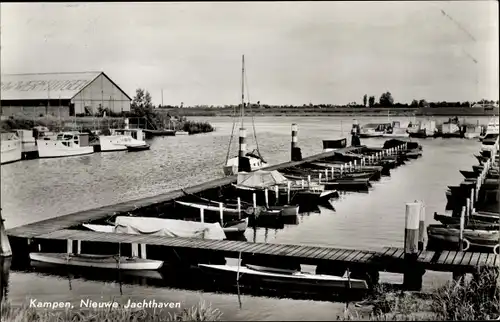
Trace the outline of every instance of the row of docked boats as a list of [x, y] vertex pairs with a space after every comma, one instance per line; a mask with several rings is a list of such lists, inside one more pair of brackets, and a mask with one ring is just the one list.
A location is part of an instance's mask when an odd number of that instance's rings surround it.
[[[459, 186], [448, 186], [446, 193], [447, 202], [445, 210], [450, 211], [451, 215], [434, 213], [434, 219], [442, 224], [428, 225], [427, 231], [429, 239], [429, 249], [456, 249], [462, 234], [463, 251], [473, 248], [490, 251], [500, 255], [500, 212], [498, 205], [500, 200], [498, 154], [490, 155], [481, 150], [481, 155], [476, 155], [479, 165], [472, 166], [472, 171], [464, 170], [459, 171], [465, 179]], [[461, 216], [464, 216], [463, 230], [460, 230]], [[472, 190], [477, 191], [477, 187], [481, 188], [474, 194]], [[498, 137], [495, 143], [498, 148]]]
[[[90, 134], [73, 131], [55, 133], [51, 133], [45, 127], [45, 130], [19, 130], [2, 133], [1, 152], [1, 163], [4, 164], [21, 160], [22, 157], [23, 147], [36, 147], [39, 158], [55, 158], [85, 155], [94, 153], [95, 149], [90, 140]], [[144, 132], [140, 129], [111, 129], [107, 135], [101, 134], [97, 135], [101, 152], [120, 151], [141, 151], [151, 148], [146, 142]]]
[[477, 139], [481, 140], [491, 133], [498, 133], [499, 129], [499, 119], [495, 115], [485, 127], [478, 124], [461, 124], [457, 117], [448, 120], [438, 125], [435, 120], [429, 119], [409, 122], [405, 125], [397, 121], [381, 123], [369, 123], [360, 127], [360, 138], [384, 137], [401, 138], [408, 137], [419, 138], [438, 137], [451, 138], [453, 137], [471, 139]]
[[[393, 155], [388, 154], [369, 165], [365, 165], [361, 160], [374, 155], [381, 155], [380, 150], [361, 147], [357, 153], [339, 152], [330, 157], [304, 164], [300, 169], [300, 178], [290, 177], [287, 172], [259, 170], [254, 172], [242, 172], [238, 173], [236, 182], [222, 189], [222, 197], [209, 197], [187, 193], [182, 197], [173, 201], [169, 208], [164, 208], [159, 217], [111, 216], [103, 222], [86, 223], [74, 228], [109, 234], [113, 233], [155, 236], [199, 238], [215, 240], [229, 239], [231, 234], [244, 232], [251, 218], [266, 217], [297, 217], [300, 207], [313, 203], [327, 202], [331, 198], [338, 197], [338, 190], [328, 190], [324, 183], [345, 180], [362, 179], [368, 181], [378, 179], [383, 171], [394, 167], [400, 163], [399, 159], [404, 158], [404, 153]], [[315, 274], [303, 272], [299, 269], [290, 269], [243, 263], [236, 265], [209, 264], [201, 263], [196, 266], [211, 275], [234, 280], [238, 277], [241, 283], [265, 282], [335, 289], [367, 290], [369, 285], [365, 279], [355, 278], [348, 271], [343, 274]], [[156, 270], [161, 268], [164, 262], [160, 260], [116, 255], [100, 255], [48, 253], [30, 253], [31, 261], [60, 265], [129, 270]], [[347, 166], [354, 161], [360, 165], [354, 168]], [[402, 142], [388, 142], [386, 148]], [[422, 148], [416, 145], [407, 150]], [[319, 178], [322, 173], [326, 173], [325, 177]], [[178, 219], [169, 219], [169, 215]]]

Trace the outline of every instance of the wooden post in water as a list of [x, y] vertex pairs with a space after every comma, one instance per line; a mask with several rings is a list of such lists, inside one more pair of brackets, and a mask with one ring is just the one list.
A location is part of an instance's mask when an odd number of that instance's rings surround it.
[[269, 200], [268, 191], [267, 187], [264, 191], [265, 199], [265, 204], [268, 209], [269, 207]]
[[353, 167], [355, 170], [357, 167], [357, 160], [354, 160]]
[[325, 169], [325, 180], [328, 181], [328, 169]]
[[419, 231], [418, 244], [418, 248], [419, 252], [424, 250], [425, 240], [426, 227], [425, 223], [426, 219], [426, 212], [424, 203], [422, 201], [421, 206], [419, 220]]
[[238, 172], [245, 171], [249, 170], [248, 169], [244, 169], [242, 159], [246, 158], [245, 157], [246, 149], [246, 129], [242, 127], [239, 131], [239, 146], [238, 165]]
[[4, 220], [1, 213], [2, 209], [0, 207], [0, 257], [8, 257], [12, 256], [12, 250], [10, 244], [4, 225]]
[[475, 188], [474, 186], [471, 190], [470, 201], [471, 203], [469, 213], [469, 219], [475, 211], [475, 195], [476, 193]]
[[295, 150], [298, 146], [298, 128], [297, 124], [293, 123], [291, 127], [292, 136], [291, 149], [291, 161], [294, 161], [294, 152]]
[[275, 204], [278, 204], [279, 202], [279, 188], [276, 184], [274, 187], [275, 193]]
[[419, 225], [420, 212], [422, 207], [420, 202], [406, 203], [405, 224], [405, 241], [404, 245], [405, 257], [405, 267], [403, 284], [406, 290], [413, 291], [419, 291], [422, 286], [422, 278], [423, 272], [418, 268], [416, 260], [418, 256]]
[[[464, 244], [463, 234], [465, 223], [466, 206], [463, 206], [461, 212], [460, 217], [459, 236], [459, 240], [458, 249], [460, 252], [464, 251]], [[464, 274], [461, 272], [453, 272], [452, 276], [454, 281], [463, 281]], [[468, 245], [465, 245], [466, 247], [465, 251], [466, 250], [468, 249]]]
[[342, 178], [343, 174], [344, 166], [342, 163], [340, 166], [340, 175]]
[[322, 173], [319, 173], [318, 182], [320, 185], [321, 183]]
[[465, 219], [466, 225], [469, 221], [469, 218], [471, 206], [471, 202], [470, 198], [467, 198], [466, 201], [466, 208]]
[[239, 196], [237, 199], [237, 204], [238, 216], [240, 220], [241, 218], [241, 200]]
[[73, 240], [69, 239], [67, 241], [67, 254], [73, 254]]
[[311, 175], [308, 175], [307, 182], [308, 182], [308, 186], [310, 186], [311, 182]]
[[334, 179], [335, 178], [334, 174], [335, 176], [335, 171], [333, 165], [331, 168], [331, 178]]
[[204, 222], [204, 209], [202, 208], [200, 208], [200, 220], [203, 224]]
[[256, 194], [254, 191], [253, 196], [253, 206], [255, 210], [257, 207]]
[[77, 249], [76, 253], [79, 254], [81, 254], [81, 240], [77, 240]]
[[291, 201], [290, 189], [291, 191], [291, 184], [289, 180], [287, 183], [287, 201], [289, 205]]
[[223, 203], [221, 202], [219, 202], [219, 210], [220, 216], [221, 226], [223, 227], [224, 222], [223, 217]]

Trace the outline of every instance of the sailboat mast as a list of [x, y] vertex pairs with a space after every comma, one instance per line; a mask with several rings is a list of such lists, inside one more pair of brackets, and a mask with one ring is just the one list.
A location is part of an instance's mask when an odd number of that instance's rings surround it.
[[245, 71], [244, 66], [244, 55], [242, 55], [242, 83], [241, 81], [242, 86], [241, 90], [242, 98], [241, 117], [241, 128], [244, 128], [244, 103], [244, 75]]

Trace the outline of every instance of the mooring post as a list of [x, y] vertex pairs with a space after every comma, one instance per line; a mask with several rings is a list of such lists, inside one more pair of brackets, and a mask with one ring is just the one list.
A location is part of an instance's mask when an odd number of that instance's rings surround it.
[[240, 220], [241, 218], [241, 200], [239, 196], [237, 199], [237, 204], [238, 216]]
[[146, 244], [140, 244], [140, 258], [145, 259], [147, 259]]
[[352, 161], [350, 161], [349, 164], [349, 172], [352, 172], [353, 168], [352, 170]]
[[201, 223], [204, 223], [204, 209], [202, 208], [200, 208], [200, 219]]
[[267, 187], [264, 191], [265, 201], [266, 208], [269, 208], [269, 201], [268, 190]]
[[239, 131], [239, 148], [238, 167], [238, 172], [245, 171], [249, 169], [245, 169], [243, 165], [244, 162], [242, 161], [245, 157], [246, 151], [246, 129], [244, 128], [240, 128]]
[[278, 185], [276, 185], [274, 186], [275, 196], [275, 204], [278, 204], [279, 200], [279, 189]]
[[290, 196], [291, 184], [289, 180], [287, 183], [287, 203], [290, 204], [291, 200]]
[[466, 205], [465, 222], [467, 223], [469, 222], [469, 218], [471, 206], [471, 202], [470, 198], [467, 198], [466, 201]]
[[419, 291], [422, 286], [422, 277], [423, 273], [421, 268], [420, 270], [417, 265], [419, 232], [419, 221], [421, 209], [422, 207], [420, 202], [406, 203], [405, 230], [405, 242], [404, 246], [405, 256], [405, 267], [403, 284], [406, 290], [413, 291]]
[[335, 177], [335, 173], [333, 165], [331, 168], [331, 178], [334, 179]]
[[421, 206], [419, 220], [419, 235], [418, 248], [419, 252], [424, 250], [425, 238], [426, 229], [425, 225], [426, 217], [426, 212], [424, 203], [422, 201]]
[[322, 173], [319, 173], [318, 179], [318, 183], [321, 184]]
[[344, 166], [342, 163], [340, 166], [340, 175], [342, 178], [343, 174]]
[[[463, 234], [465, 223], [466, 206], [463, 206], [460, 215], [459, 236], [458, 250], [461, 252], [464, 251], [464, 244]], [[462, 272], [458, 271], [459, 272], [455, 271], [452, 274], [454, 282], [455, 281], [463, 281], [464, 274]], [[466, 246], [465, 250], [467, 250], [469, 245], [465, 245]]]
[[471, 190], [470, 201], [471, 203], [469, 217], [470, 218], [475, 211], [475, 197], [476, 191], [474, 186]]
[[256, 194], [254, 191], [253, 196], [253, 206], [255, 210], [257, 207]]
[[305, 187], [305, 183], [304, 179], [301, 179], [301, 188], [303, 189]]
[[325, 180], [328, 181], [328, 169], [325, 169]]
[[291, 161], [295, 161], [294, 156], [294, 152], [298, 146], [298, 128], [297, 124], [293, 123], [291, 127], [292, 142], [291, 143]]
[[307, 181], [308, 183], [308, 188], [311, 184], [311, 175], [308, 175]]
[[76, 253], [79, 254], [81, 254], [81, 240], [77, 240], [77, 249]]
[[357, 160], [354, 160], [353, 167], [355, 170], [357, 167]]
[[5, 228], [4, 224], [4, 220], [2, 216], [2, 210], [0, 207], [0, 257], [8, 257], [12, 256], [12, 251], [8, 237]]
[[224, 214], [223, 216], [224, 213], [223, 208], [223, 203], [221, 202], [219, 202], [219, 210], [220, 216], [221, 226], [223, 227], [224, 222], [223, 218]]
[[67, 254], [73, 254], [73, 240], [69, 239], [67, 241]]

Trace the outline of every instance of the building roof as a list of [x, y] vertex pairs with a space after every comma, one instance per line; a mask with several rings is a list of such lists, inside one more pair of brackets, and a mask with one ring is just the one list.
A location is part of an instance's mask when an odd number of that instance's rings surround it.
[[1, 100], [16, 100], [71, 99], [98, 77], [99, 75], [103, 74], [116, 86], [103, 72], [76, 72], [72, 73], [47, 73], [25, 74], [1, 74], [1, 81], [0, 96]]

